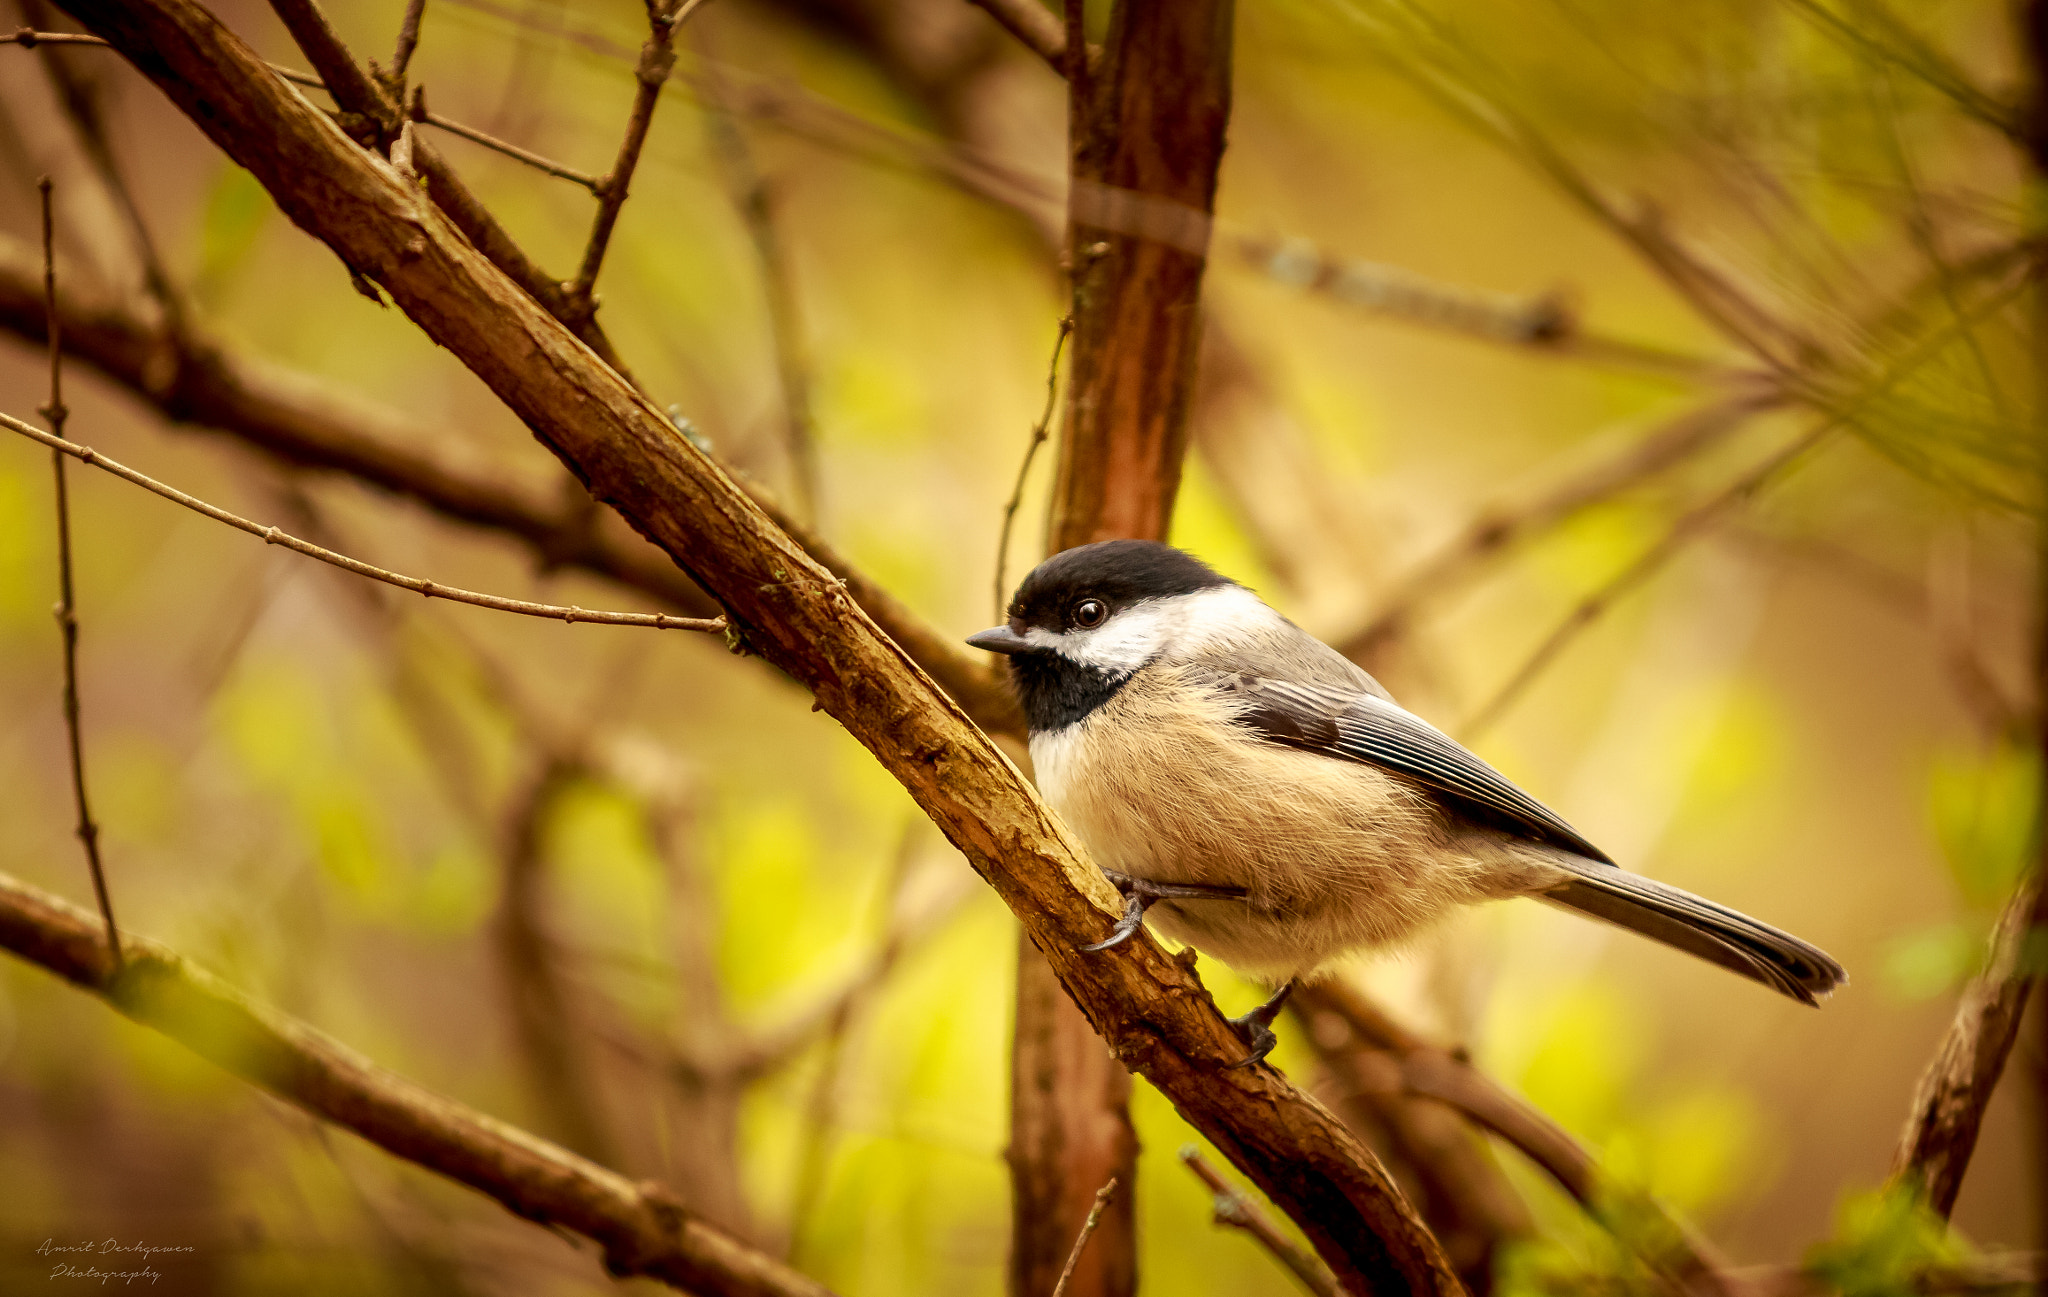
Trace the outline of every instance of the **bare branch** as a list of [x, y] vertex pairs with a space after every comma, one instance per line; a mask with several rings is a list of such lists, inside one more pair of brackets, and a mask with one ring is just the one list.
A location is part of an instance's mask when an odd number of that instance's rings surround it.
[[1891, 1169], [1892, 1180], [1916, 1185], [1933, 1211], [1946, 1218], [1952, 1212], [1973, 1153], [1985, 1113], [2021, 1029], [2030, 992], [2040, 978], [2043, 937], [2048, 933], [2048, 906], [2044, 906], [2038, 873], [2025, 880], [2009, 899], [1991, 936], [1986, 965], [1964, 990], [1951, 1023], [1918, 1084]]
[[[632, 375], [591, 312], [566, 294], [562, 281], [544, 272], [525, 253], [433, 148], [422, 142], [416, 145], [415, 166], [425, 181], [429, 196], [480, 252], [629, 382]], [[272, 6], [319, 75], [323, 87], [342, 111], [341, 122], [359, 144], [383, 151], [397, 138], [403, 119], [399, 104], [360, 67], [314, 0], [272, 0]]]
[[425, 112], [417, 120], [510, 157], [551, 176], [573, 182], [596, 194], [602, 190], [603, 179], [571, 168], [478, 129], [431, 112]]
[[1062, 21], [1036, 0], [968, 0], [973, 4], [987, 12], [999, 25], [1039, 56], [1058, 74], [1065, 76], [1066, 34]]
[[[1292, 1007], [1314, 1031], [1327, 1028], [1315, 1018], [1326, 1018], [1361, 1041], [1390, 1054], [1397, 1065], [1388, 1081], [1410, 1094], [1443, 1102], [1511, 1145], [1550, 1175], [1596, 1220], [1613, 1229], [1616, 1204], [1622, 1199], [1589, 1153], [1544, 1114], [1500, 1086], [1459, 1055], [1435, 1046], [1400, 1025], [1354, 987], [1335, 980], [1299, 988]], [[1693, 1297], [1737, 1297], [1718, 1261], [1652, 1198], [1628, 1196], [1629, 1227], [1621, 1239], [1649, 1265]]]
[[1563, 479], [1518, 505], [1484, 507], [1450, 542], [1397, 579], [1369, 620], [1360, 628], [1331, 640], [1347, 657], [1370, 657], [1381, 642], [1400, 632], [1426, 604], [1444, 596], [1482, 568], [1530, 538], [1722, 442], [1753, 416], [1783, 404], [1787, 398], [1770, 385], [1723, 396], [1688, 410], [1613, 455]]
[[1604, 364], [1621, 365], [1690, 380], [1730, 376], [1729, 366], [1701, 356], [1586, 330], [1566, 294], [1551, 293], [1531, 298], [1514, 298], [1443, 283], [1396, 266], [1334, 257], [1304, 239], [1275, 240], [1237, 233], [1228, 240], [1238, 259], [1276, 280], [1373, 313], [1478, 339]]
[[387, 91], [394, 100], [402, 100], [410, 61], [418, 45], [420, 26], [426, 0], [408, 0], [397, 39], [391, 64], [381, 78]]
[[700, 5], [703, 0], [645, 0], [651, 30], [635, 68], [636, 93], [614, 164], [594, 189], [600, 203], [575, 279], [566, 292], [573, 309], [588, 315], [596, 309], [593, 291], [614, 227], [627, 196], [661, 90], [675, 64], [673, 40], [677, 25]]
[[224, 510], [150, 477], [90, 449], [43, 432], [2, 413], [0, 426], [96, 467], [212, 519], [346, 571], [433, 598], [439, 598], [485, 608], [566, 622], [634, 626], [722, 633], [728, 630], [726, 618], [694, 619], [663, 614], [614, 612], [542, 604], [479, 593], [382, 569]]
[[26, 49], [32, 49], [39, 45], [85, 45], [105, 47], [108, 43], [100, 37], [77, 33], [40, 31], [30, 27], [21, 27], [10, 33], [0, 34], [0, 44], [14, 44]]
[[1187, 1145], [1178, 1154], [1184, 1165], [1209, 1188], [1214, 1196], [1213, 1215], [1216, 1224], [1241, 1230], [1250, 1235], [1317, 1297], [1337, 1297], [1339, 1290], [1334, 1276], [1311, 1254], [1306, 1252], [1279, 1230], [1254, 1201], [1238, 1191], [1204, 1158], [1195, 1146]]
[[83, 23], [108, 39], [277, 199], [286, 214], [380, 284], [397, 306], [473, 371], [603, 498], [696, 575], [725, 605], [746, 646], [798, 680], [898, 780], [1012, 909], [1075, 999], [1128, 1066], [1149, 1076], [1189, 1121], [1301, 1225], [1341, 1279], [1353, 1288], [1452, 1293], [1459, 1287], [1437, 1248], [1373, 1160], [1340, 1123], [1268, 1067], [1231, 1069], [1243, 1046], [1188, 969], [1145, 936], [1099, 955], [1079, 948], [1106, 935], [1115, 921], [1115, 894], [1003, 756], [862, 612], [846, 589], [790, 539], [654, 407], [603, 364], [485, 257], [422, 195], [360, 149], [191, 0], [68, 0]]
[[1618, 573], [1581, 599], [1498, 690], [1459, 727], [1460, 738], [1468, 742], [1494, 725], [1576, 636], [1600, 618], [1614, 603], [1649, 580], [1694, 539], [1726, 513], [1757, 495], [1768, 483], [1840, 429], [1840, 420], [1831, 418], [1816, 425], [1738, 477], [1735, 481], [1678, 517], [1661, 538]]
[[50, 425], [51, 435], [37, 439], [51, 441], [55, 516], [59, 562], [59, 601], [55, 610], [61, 633], [64, 684], [63, 711], [67, 728], [69, 763], [76, 815], [76, 834], [85, 853], [95, 896], [104, 924], [107, 949], [115, 971], [122, 969], [123, 956], [99, 847], [99, 828], [90, 810], [84, 760], [77, 655], [79, 632], [75, 599], [68, 487], [65, 466], [65, 426], [69, 414], [62, 392], [62, 332], [57, 310], [52, 181], [45, 175], [38, 181], [43, 251], [43, 291], [48, 350], [49, 398], [41, 412]]
[[391, 1073], [313, 1028], [248, 998], [150, 939], [130, 935], [124, 940], [129, 963], [118, 970], [102, 947], [90, 915], [65, 901], [0, 874], [0, 946], [101, 998], [127, 1017], [168, 1035], [227, 1070], [403, 1159], [493, 1197], [517, 1216], [588, 1237], [600, 1245], [611, 1274], [651, 1276], [685, 1291], [733, 1297], [831, 1297], [826, 1289], [684, 1210], [669, 1189], [652, 1182], [635, 1182]]
[[1057, 393], [1058, 369], [1062, 350], [1073, 329], [1072, 315], [1061, 317], [1055, 343], [1048, 366], [1045, 403], [1039, 418], [1030, 430], [1030, 438], [1011, 494], [1005, 505], [997, 550], [994, 583], [995, 616], [1000, 619], [1004, 616], [1010, 593], [1006, 575], [1007, 561], [1015, 516], [1020, 506], [1030, 469], [1040, 448], [1047, 439]]
[[1094, 1203], [1081, 1228], [1052, 1293], [1052, 1297], [1064, 1297], [1082, 1254], [1097, 1229], [1118, 1185], [1118, 1180], [1112, 1176], [1095, 1194]]

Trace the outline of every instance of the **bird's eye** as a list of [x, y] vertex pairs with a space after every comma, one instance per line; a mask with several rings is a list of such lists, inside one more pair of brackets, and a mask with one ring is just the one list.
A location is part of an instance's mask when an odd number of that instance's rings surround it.
[[1101, 624], [1107, 616], [1107, 608], [1101, 601], [1094, 599], [1085, 599], [1075, 605], [1072, 612], [1074, 623], [1085, 628], [1091, 628]]

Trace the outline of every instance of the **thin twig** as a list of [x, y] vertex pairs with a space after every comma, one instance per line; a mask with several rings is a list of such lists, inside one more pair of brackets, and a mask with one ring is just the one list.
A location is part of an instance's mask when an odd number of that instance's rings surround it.
[[1036, 0], [968, 0], [973, 4], [987, 12], [997, 23], [1028, 48], [1045, 60], [1056, 73], [1065, 76], [1066, 34], [1061, 20]]
[[1523, 299], [1444, 283], [1400, 267], [1331, 255], [1305, 239], [1277, 240], [1241, 233], [1226, 242], [1239, 259], [1272, 279], [1370, 312], [1487, 341], [1696, 380], [1726, 376], [1730, 369], [1726, 361], [1586, 330], [1566, 293], [1553, 292]]
[[1603, 615], [1620, 598], [1654, 576], [1673, 557], [1728, 510], [1754, 497], [1766, 484], [1840, 428], [1840, 418], [1829, 418], [1817, 424], [1713, 495], [1680, 516], [1659, 540], [1621, 571], [1581, 599], [1484, 705], [1475, 710], [1458, 730], [1460, 740], [1468, 742], [1493, 726], [1574, 638]]
[[1412, 621], [1423, 606], [1461, 585], [1463, 580], [1520, 543], [1721, 443], [1752, 417], [1783, 404], [1788, 398], [1771, 384], [1722, 396], [1688, 409], [1613, 456], [1596, 462], [1518, 504], [1483, 507], [1450, 542], [1396, 579], [1368, 621], [1356, 631], [1330, 639], [1346, 656], [1366, 656]]
[[77, 656], [79, 633], [75, 601], [72, 548], [65, 460], [65, 426], [69, 413], [62, 396], [62, 346], [57, 304], [51, 179], [45, 175], [39, 181], [50, 400], [40, 411], [51, 426], [51, 435], [35, 434], [41, 439], [54, 441], [52, 459], [59, 561], [60, 599], [55, 611], [62, 637], [64, 676], [63, 709], [67, 728], [71, 779], [77, 816], [76, 834], [84, 849], [115, 973], [122, 969], [123, 956], [99, 847], [99, 829], [89, 807], [83, 751]]
[[503, 154], [551, 176], [573, 182], [597, 194], [602, 192], [603, 179], [569, 167], [480, 130], [429, 111], [417, 120]]
[[1815, 426], [1711, 498], [1679, 518], [1666, 535], [1629, 566], [1578, 604], [1494, 696], [1459, 729], [1466, 740], [1488, 728], [1578, 632], [1599, 618], [1615, 600], [1644, 581], [1730, 507], [1749, 499], [1785, 468], [1839, 429], [1856, 426], [1870, 407], [1938, 353], [1948, 342], [2000, 308], [2027, 285], [2024, 280], [1988, 295], [1972, 311], [1922, 339], [1869, 382], [1844, 396], [1826, 381], [1827, 376], [1788, 376], [1788, 390], [1826, 415]]
[[27, 49], [32, 49], [39, 45], [77, 45], [106, 46], [107, 42], [100, 37], [78, 33], [40, 31], [29, 27], [21, 27], [13, 32], [0, 36], [0, 44], [15, 44]]
[[573, 308], [588, 314], [595, 311], [593, 289], [640, 156], [662, 88], [675, 64], [673, 37], [680, 24], [702, 4], [704, 0], [682, 0], [678, 5], [665, 0], [647, 0], [650, 33], [641, 51], [635, 74], [637, 84], [635, 97], [615, 161], [594, 190], [600, 202], [577, 274], [567, 293]]
[[390, 68], [383, 73], [382, 80], [394, 100], [403, 100], [408, 67], [419, 41], [419, 31], [426, 0], [408, 0]]
[[[572, 168], [468, 125], [427, 110], [414, 119], [503, 154], [554, 177], [570, 181], [596, 193], [602, 184], [602, 178]], [[99, 37], [73, 33], [47, 32], [24, 28], [0, 37], [0, 44], [17, 44], [29, 49], [40, 45], [87, 45], [104, 47], [107, 43]], [[319, 76], [278, 64], [270, 64], [272, 70], [283, 79], [308, 88], [325, 91], [328, 87]], [[425, 0], [416, 0], [408, 15], [408, 21], [414, 21]], [[409, 59], [410, 50], [401, 43], [401, 49]], [[398, 67], [402, 81], [403, 64]]]
[[1005, 505], [996, 558], [994, 585], [995, 614], [999, 620], [1004, 616], [1009, 594], [1006, 577], [1007, 561], [1015, 515], [1018, 511], [1030, 469], [1039, 450], [1048, 438], [1050, 424], [1056, 401], [1059, 363], [1063, 348], [1075, 325], [1070, 313], [1059, 321], [1058, 333], [1048, 366], [1045, 403], [1038, 419], [1031, 429], [1031, 436], [1011, 494]]
[[1096, 1230], [1119, 1182], [1113, 1175], [1096, 1193], [1093, 1205], [1072, 1247], [1063, 1270], [1054, 1288], [1052, 1297], [1063, 1297], [1088, 1242]]
[[1, 426], [103, 470], [222, 523], [342, 569], [426, 596], [490, 609], [567, 622], [635, 626], [721, 633], [729, 627], [726, 618], [694, 619], [663, 614], [614, 612], [542, 604], [479, 593], [389, 571], [357, 560], [224, 510], [158, 481], [90, 449], [43, 432], [6, 414], [0, 414]]
[[1298, 1246], [1282, 1232], [1256, 1203], [1233, 1187], [1202, 1155], [1193, 1144], [1181, 1148], [1179, 1156], [1188, 1169], [1209, 1188], [1214, 1196], [1213, 1217], [1216, 1224], [1238, 1229], [1248, 1233], [1317, 1297], [1338, 1297], [1340, 1290], [1334, 1275], [1313, 1254]]

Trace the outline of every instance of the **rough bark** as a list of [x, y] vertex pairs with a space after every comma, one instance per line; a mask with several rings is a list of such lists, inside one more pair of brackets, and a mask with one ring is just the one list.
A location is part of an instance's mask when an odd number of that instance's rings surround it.
[[1074, 284], [1075, 328], [1052, 529], [1056, 540], [1068, 545], [1109, 538], [1165, 535], [1181, 473], [1200, 328], [1200, 293], [1213, 201], [1229, 115], [1233, 0], [1126, 0], [1116, 6], [1100, 60], [1088, 61], [1071, 15], [1065, 61], [1070, 99], [1069, 255]]
[[1966, 986], [1953, 1019], [1918, 1084], [1893, 1163], [1892, 1177], [1917, 1183], [1931, 1208], [1944, 1217], [1951, 1213], [1973, 1153], [1987, 1107], [2020, 1032], [2036, 974], [2026, 966], [2028, 937], [2043, 924], [2038, 881], [2028, 880], [2010, 899], [1994, 932], [1987, 967]]
[[1012, 1081], [1010, 1139], [1006, 1154], [1011, 1174], [1013, 1228], [1009, 1258], [1012, 1297], [1046, 1297], [1055, 1290], [1074, 1240], [1096, 1204], [1093, 1188], [1116, 1176], [1120, 1189], [1104, 1209], [1095, 1234], [1068, 1282], [1068, 1297], [1125, 1297], [1137, 1290], [1135, 1179], [1139, 1146], [1129, 1113], [1130, 1077], [1063, 989], [1051, 967], [1024, 934], [1019, 942], [1011, 1075]]
[[[1185, 245], [1098, 230], [1110, 185], [1118, 202], [1153, 200], [1206, 230], [1224, 145], [1230, 98], [1232, 0], [1167, 4], [1152, 0], [1119, 0], [1103, 56], [1090, 65], [1081, 40], [1071, 41], [1079, 57], [1059, 61], [1069, 79], [1069, 127], [1073, 148], [1070, 195], [1074, 333], [1048, 551], [1110, 538], [1166, 539], [1186, 447], [1205, 257]], [[1043, 959], [1025, 941], [1019, 952], [1012, 1071], [1012, 1297], [1047, 1297], [1059, 1280], [1070, 1245], [1095, 1206], [1092, 1189], [1114, 1176], [1123, 1189], [1110, 1203], [1067, 1289], [1075, 1297], [1128, 1297], [1136, 1291], [1136, 1138], [1128, 1113], [1130, 1080], [1106, 1053]]]
[[1243, 1047], [1187, 967], [1144, 938], [1102, 955], [1080, 955], [1079, 946], [1106, 936], [1113, 922], [1113, 893], [1010, 764], [850, 595], [652, 406], [479, 253], [400, 172], [347, 137], [203, 9], [184, 0], [74, 0], [69, 10], [110, 42], [271, 193], [288, 216], [381, 286], [412, 320], [465, 363], [602, 499], [668, 553], [728, 609], [739, 643], [790, 674], [891, 772], [1012, 909], [1124, 1065], [1147, 1075], [1214, 1144], [1299, 1223], [1342, 1280], [1356, 1292], [1459, 1292], [1440, 1250], [1372, 1158], [1331, 1114], [1266, 1067], [1226, 1071]]
[[730, 1297], [829, 1297], [828, 1290], [686, 1211], [667, 1188], [651, 1182], [636, 1182], [386, 1071], [311, 1027], [254, 1002], [154, 942], [124, 933], [125, 969], [116, 971], [96, 917], [67, 902], [0, 874], [0, 946], [104, 999], [127, 1017], [164, 1033], [228, 1070], [412, 1163], [484, 1192], [524, 1219], [573, 1231], [599, 1243], [612, 1274], [651, 1276], [686, 1291]]

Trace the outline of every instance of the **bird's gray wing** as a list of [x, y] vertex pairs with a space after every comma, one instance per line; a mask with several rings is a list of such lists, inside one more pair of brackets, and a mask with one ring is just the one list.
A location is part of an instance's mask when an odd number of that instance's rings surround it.
[[1215, 684], [1243, 701], [1242, 721], [1264, 739], [1329, 756], [1370, 764], [1412, 778], [1478, 820], [1610, 865], [1612, 861], [1566, 822], [1440, 730], [1392, 702], [1369, 693], [1242, 674], [1218, 675]]

